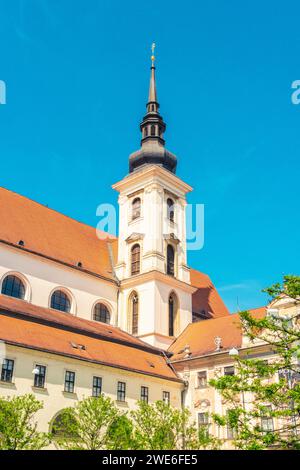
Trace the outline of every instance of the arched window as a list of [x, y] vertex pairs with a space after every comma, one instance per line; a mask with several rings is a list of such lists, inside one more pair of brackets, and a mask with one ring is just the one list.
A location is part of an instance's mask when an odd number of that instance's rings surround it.
[[93, 319], [96, 321], [109, 324], [110, 322], [110, 313], [107, 307], [102, 303], [97, 303], [94, 308], [94, 310]]
[[136, 292], [133, 292], [130, 297], [129, 306], [129, 312], [130, 318], [129, 331], [131, 331], [131, 334], [136, 335], [138, 334], [138, 329], [139, 309], [139, 303], [138, 296]]
[[172, 222], [174, 222], [174, 201], [170, 198], [168, 198], [167, 201], [167, 218]]
[[151, 136], [155, 136], [155, 125], [151, 125]]
[[168, 307], [169, 321], [169, 336], [175, 336], [178, 332], [178, 324], [177, 326], [178, 320], [178, 302], [175, 294], [173, 292], [169, 297]]
[[146, 126], [144, 129], [144, 136], [147, 137], [148, 135], [148, 129]]
[[50, 431], [54, 439], [65, 438], [72, 439], [77, 437], [75, 430], [76, 428], [76, 420], [74, 414], [68, 409], [64, 409], [57, 414], [52, 421], [50, 427]]
[[136, 244], [132, 247], [131, 252], [131, 273], [132, 275], [139, 274], [140, 272], [140, 245], [138, 244]]
[[135, 198], [132, 203], [132, 220], [134, 220], [140, 217], [141, 215], [141, 199], [139, 198]]
[[167, 274], [173, 276], [174, 276], [175, 272], [174, 267], [174, 262], [175, 256], [174, 249], [172, 245], [168, 245], [167, 248]]
[[51, 305], [50, 303], [51, 308], [65, 312], [69, 313], [71, 309], [71, 303], [69, 297], [64, 292], [60, 290], [57, 290], [52, 294], [51, 299]]
[[20, 280], [17, 276], [11, 275], [7, 275], [9, 276], [6, 276], [2, 284], [2, 288], [1, 293], [15, 298], [24, 299], [25, 297], [25, 286], [21, 279]]

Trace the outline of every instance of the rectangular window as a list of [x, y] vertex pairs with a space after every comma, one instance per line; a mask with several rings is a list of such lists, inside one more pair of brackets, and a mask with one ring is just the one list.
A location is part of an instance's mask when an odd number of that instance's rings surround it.
[[[227, 438], [231, 440], [236, 438], [236, 433], [237, 435], [236, 428], [234, 428], [230, 425], [229, 421], [227, 421]], [[228, 420], [230, 414], [230, 411], [227, 411], [227, 420]]]
[[163, 402], [169, 405], [170, 403], [170, 392], [166, 391], [163, 391]]
[[66, 371], [65, 376], [65, 386], [64, 391], [70, 393], [74, 393], [75, 377], [75, 372], [70, 371]]
[[148, 404], [149, 396], [149, 388], [144, 386], [142, 386], [141, 389], [141, 400], [147, 402]]
[[261, 428], [263, 432], [273, 432], [274, 430], [274, 426], [273, 417], [268, 415], [267, 409], [268, 410], [271, 412], [272, 410], [271, 406], [266, 406], [266, 414], [261, 416]]
[[227, 376], [232, 376], [236, 373], [235, 372], [234, 366], [226, 366], [228, 367], [224, 367], [224, 375]]
[[14, 361], [9, 359], [4, 359], [2, 364], [1, 377], [1, 381], [6, 382], [12, 382], [13, 373], [14, 365]]
[[119, 380], [117, 390], [117, 401], [125, 401], [126, 395], [126, 383], [124, 382], [120, 382]]
[[203, 413], [198, 413], [198, 426], [200, 431], [201, 429], [204, 433], [204, 434], [208, 435], [209, 431], [209, 416], [207, 412], [201, 412]]
[[202, 372], [198, 372], [197, 377], [197, 387], [200, 388], [206, 388], [207, 386], [207, 371], [200, 371]]
[[92, 396], [94, 397], [98, 397], [101, 395], [102, 389], [102, 378], [100, 377], [94, 376], [93, 379], [93, 385]]
[[34, 387], [40, 388], [44, 388], [45, 384], [46, 368], [45, 366], [36, 364], [38, 365], [35, 366], [36, 371], [38, 371], [34, 376]]

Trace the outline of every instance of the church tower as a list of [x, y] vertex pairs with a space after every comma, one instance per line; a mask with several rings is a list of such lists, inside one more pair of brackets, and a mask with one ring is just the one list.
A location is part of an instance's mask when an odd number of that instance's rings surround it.
[[119, 226], [118, 259], [115, 271], [120, 283], [118, 326], [155, 346], [166, 349], [192, 320], [192, 293], [194, 289], [190, 284], [190, 274], [187, 265], [186, 240], [186, 194], [193, 189], [176, 175], [177, 157], [165, 148], [164, 133], [167, 127], [159, 111], [159, 104], [157, 98], [154, 55], [152, 55], [149, 95], [146, 107], [147, 111], [140, 125], [141, 135], [141, 148], [129, 156], [129, 174], [112, 187], [119, 192]]

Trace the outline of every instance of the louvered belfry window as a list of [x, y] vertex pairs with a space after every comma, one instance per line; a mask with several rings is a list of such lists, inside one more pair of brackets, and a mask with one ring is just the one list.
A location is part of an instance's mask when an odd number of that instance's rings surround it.
[[174, 267], [174, 257], [175, 259], [174, 248], [173, 249], [172, 245], [168, 245], [167, 250], [167, 274], [173, 276], [174, 276], [175, 272]]
[[131, 273], [132, 275], [139, 274], [140, 272], [140, 246], [139, 244], [135, 244], [132, 248], [131, 253]]

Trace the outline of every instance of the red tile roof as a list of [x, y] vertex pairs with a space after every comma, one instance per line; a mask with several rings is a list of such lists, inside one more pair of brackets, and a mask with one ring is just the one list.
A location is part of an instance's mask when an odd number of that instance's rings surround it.
[[[0, 220], [4, 222], [0, 223], [0, 242], [8, 243], [22, 250], [26, 250], [64, 264], [105, 278], [115, 283], [113, 272], [112, 262], [117, 262], [117, 238], [108, 239], [108, 235], [102, 231], [103, 239], [97, 237], [95, 228], [79, 222], [16, 193], [0, 187]], [[192, 295], [193, 312], [200, 313], [204, 312], [208, 317], [217, 317], [230, 314], [211, 281], [207, 275], [191, 268], [191, 282], [193, 286], [198, 287], [197, 291]], [[24, 248], [17, 245], [21, 239], [24, 243]], [[77, 267], [78, 262], [82, 262], [82, 268]], [[111, 247], [112, 258], [109, 247]]]
[[[32, 305], [24, 301], [0, 295], [0, 340], [21, 347], [43, 351], [109, 366], [129, 370], [148, 375], [160, 377], [171, 380], [180, 381], [176, 374], [168, 364], [164, 355], [161, 351], [122, 331], [118, 328], [77, 318], [69, 314]], [[84, 345], [85, 349], [78, 349], [73, 345]]]
[[[207, 354], [212, 353], [217, 349], [214, 340], [217, 336], [222, 337], [222, 349], [227, 350], [234, 347], [238, 348], [242, 346], [242, 332], [239, 314], [233, 314], [208, 320], [205, 320], [190, 324], [187, 327], [169, 348], [169, 352], [173, 353], [171, 361], [183, 359], [185, 355], [183, 351], [187, 344], [191, 353], [191, 357], [201, 356]], [[257, 318], [262, 318], [266, 313], [266, 307], [250, 310], [250, 313]]]
[[193, 269], [190, 270], [191, 280], [191, 284], [199, 289], [193, 294], [192, 299], [192, 304], [193, 312], [200, 313], [205, 313], [208, 318], [214, 317], [215, 318], [227, 315], [230, 315], [228, 310], [209, 277], [209, 276]]
[[99, 239], [96, 235], [96, 229], [85, 224], [79, 222], [20, 195], [0, 187], [0, 228], [0, 240], [21, 248], [18, 244], [21, 239], [24, 243], [24, 249], [71, 266], [75, 268], [78, 262], [82, 262], [82, 268], [97, 275], [103, 276], [112, 280], [113, 276], [108, 247], [108, 235], [101, 231], [104, 239]]

